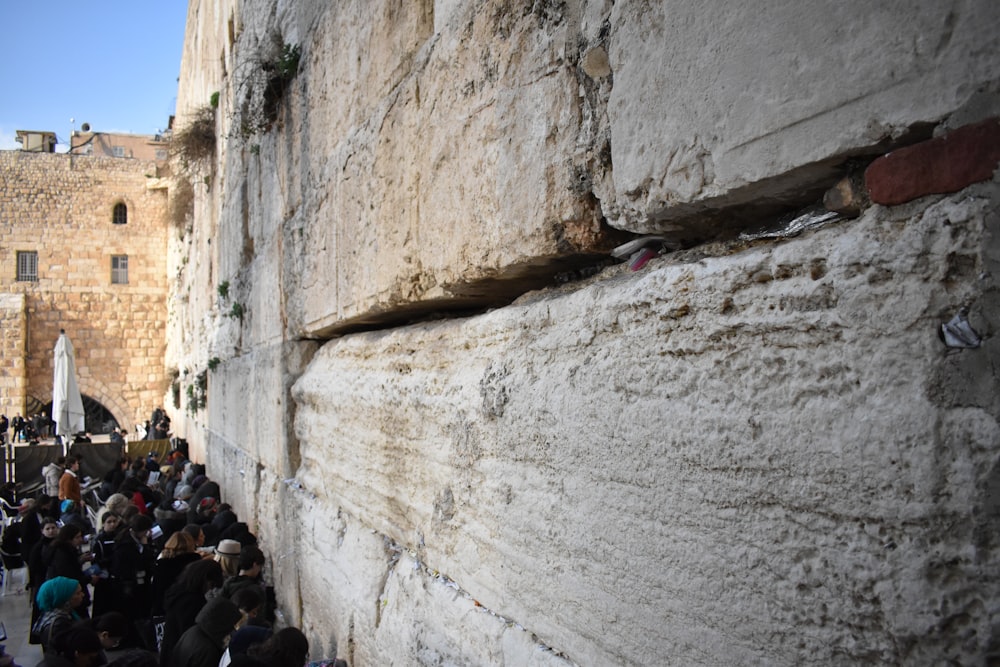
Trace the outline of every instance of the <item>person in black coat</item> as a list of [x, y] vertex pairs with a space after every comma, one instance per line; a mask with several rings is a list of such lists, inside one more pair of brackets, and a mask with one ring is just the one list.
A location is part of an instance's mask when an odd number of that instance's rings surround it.
[[[149, 477], [149, 473], [146, 469], [135, 470], [134, 475], [126, 479], [119, 488], [117, 492], [124, 495], [138, 505], [142, 503], [143, 507], [139, 510], [144, 514], [148, 512], [151, 514], [154, 507], [160, 503], [162, 499], [162, 495], [157, 491], [148, 486], [147, 481]], [[137, 501], [136, 494], [142, 497]]]
[[[150, 617], [151, 603], [151, 580], [154, 563], [157, 555], [149, 539], [153, 521], [145, 515], [136, 515], [129, 520], [128, 529], [121, 532], [115, 542], [110, 571], [111, 576], [115, 610], [124, 614], [135, 623]], [[126, 639], [126, 646], [134, 646], [142, 644], [137, 633]]]
[[168, 537], [161, 555], [154, 564], [152, 583], [152, 616], [164, 616], [164, 599], [167, 591], [178, 579], [187, 566], [202, 559], [201, 555], [197, 553], [194, 538], [184, 531], [179, 531]]
[[110, 578], [110, 574], [116, 540], [121, 531], [121, 518], [114, 512], [108, 511], [103, 514], [101, 529], [93, 539], [91, 549], [93, 556], [92, 563], [100, 568], [98, 579], [94, 585], [93, 604], [93, 616], [97, 616], [114, 611], [116, 607], [115, 594]]
[[48, 496], [43, 494], [38, 497], [30, 511], [24, 513], [21, 520], [21, 542], [22, 554], [27, 562], [36, 544], [40, 543], [42, 536], [42, 528], [43, 518], [52, 514], [52, 499]]
[[172, 649], [186, 631], [195, 624], [198, 613], [207, 603], [207, 595], [211, 590], [222, 587], [223, 577], [221, 566], [213, 560], [203, 559], [190, 564], [185, 568], [175, 584], [168, 589], [164, 597], [165, 622], [164, 631], [160, 649], [161, 665], [169, 665]]
[[90, 667], [98, 664], [102, 649], [100, 639], [95, 631], [84, 626], [75, 625], [68, 630], [55, 638], [52, 651], [45, 654], [45, 658], [35, 667]]
[[124, 482], [131, 462], [127, 456], [123, 456], [119, 461], [117, 465], [113, 467], [104, 475], [102, 483], [100, 487], [99, 493], [104, 502], [117, 491]]
[[309, 654], [309, 644], [307, 638], [297, 627], [287, 627], [275, 633], [262, 643], [249, 648], [245, 654], [237, 654], [233, 656], [230, 665], [234, 667], [300, 667], [305, 664]]
[[28, 586], [30, 594], [30, 602], [32, 607], [31, 626], [38, 620], [40, 613], [36, 600], [38, 591], [45, 579], [47, 566], [44, 560], [43, 553], [49, 546], [58, 534], [59, 526], [55, 518], [47, 517], [42, 520], [42, 537], [32, 548], [28, 557]]
[[217, 596], [206, 603], [196, 617], [195, 625], [185, 631], [171, 652], [168, 662], [165, 663], [167, 667], [217, 667], [224, 652], [227, 639], [236, 629], [242, 618], [242, 613], [232, 601]]
[[83, 533], [78, 526], [70, 524], [60, 528], [56, 538], [43, 550], [42, 556], [45, 567], [45, 580], [51, 579], [57, 576], [61, 576], [78, 581], [84, 593], [84, 602], [74, 610], [80, 618], [87, 618], [90, 602], [88, 584], [92, 583], [92, 577], [82, 570], [83, 565], [90, 562], [94, 556], [90, 553], [82, 554], [80, 548], [84, 541]]

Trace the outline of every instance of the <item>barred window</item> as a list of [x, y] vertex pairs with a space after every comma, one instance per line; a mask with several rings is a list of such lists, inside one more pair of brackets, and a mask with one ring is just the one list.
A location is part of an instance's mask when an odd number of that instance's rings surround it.
[[121, 225], [127, 224], [127, 206], [123, 203], [119, 203], [114, 206], [112, 224]]
[[111, 257], [111, 284], [128, 284], [128, 255], [115, 255]]
[[17, 267], [16, 281], [29, 281], [33, 282], [38, 281], [37, 262], [37, 251], [19, 251], [16, 253]]
[[124, 146], [112, 146], [112, 152], [113, 156], [119, 158], [124, 158], [126, 154]]

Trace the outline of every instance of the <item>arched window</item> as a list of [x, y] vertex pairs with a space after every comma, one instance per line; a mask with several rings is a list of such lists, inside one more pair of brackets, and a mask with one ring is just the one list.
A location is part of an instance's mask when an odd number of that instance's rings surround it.
[[114, 206], [112, 224], [121, 225], [127, 224], [127, 206], [123, 203], [119, 203]]

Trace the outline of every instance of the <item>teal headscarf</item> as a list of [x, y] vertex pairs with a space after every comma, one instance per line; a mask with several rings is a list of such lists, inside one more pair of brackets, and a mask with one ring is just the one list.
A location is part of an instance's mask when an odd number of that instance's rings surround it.
[[66, 577], [58, 576], [45, 581], [40, 587], [36, 598], [40, 609], [43, 612], [51, 611], [63, 607], [70, 599], [74, 594], [80, 585], [80, 581]]

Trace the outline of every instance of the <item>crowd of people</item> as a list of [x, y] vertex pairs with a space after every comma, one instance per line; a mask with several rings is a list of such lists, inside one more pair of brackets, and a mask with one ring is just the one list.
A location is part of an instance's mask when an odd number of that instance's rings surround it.
[[[308, 661], [308, 642], [301, 631], [293, 627], [275, 629], [275, 595], [264, 579], [265, 557], [250, 529], [222, 499], [219, 484], [207, 477], [205, 466], [188, 461], [180, 450], [174, 450], [161, 462], [155, 452], [134, 461], [125, 456], [105, 476], [95, 496], [104, 502], [87, 504], [81, 496], [78, 457], [70, 456], [44, 467], [45, 493], [19, 502], [17, 518], [2, 531], [3, 553], [18, 555], [28, 566], [27, 586], [32, 599], [31, 642], [41, 644], [45, 658], [37, 667], [113, 665], [117, 667], [211, 667], [240, 666], [302, 667]], [[322, 661], [314, 664], [344, 665], [343, 661]]]
[[12, 438], [8, 441], [14, 443], [25, 442], [32, 444], [38, 444], [40, 440], [49, 437], [52, 432], [54, 424], [44, 410], [26, 418], [18, 413], [9, 420], [5, 414], [0, 414], [0, 444], [6, 444], [8, 440], [8, 432], [12, 432]]

